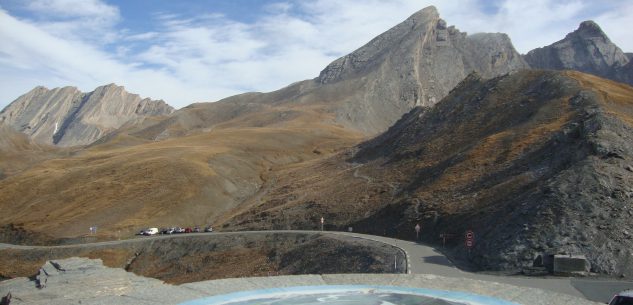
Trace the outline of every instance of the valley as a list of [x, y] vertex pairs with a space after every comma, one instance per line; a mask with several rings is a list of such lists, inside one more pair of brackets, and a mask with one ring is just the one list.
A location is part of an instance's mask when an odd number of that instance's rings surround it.
[[[586, 21], [560, 41], [520, 55], [508, 35], [501, 33], [466, 33], [447, 23], [433, 6], [422, 9], [354, 51], [331, 62], [315, 78], [296, 82], [273, 92], [247, 92], [212, 102], [197, 102], [176, 110], [161, 100], [140, 97], [113, 83], [85, 93], [74, 87], [53, 88], [35, 87], [0, 111], [0, 277], [16, 284], [50, 262], [63, 259], [95, 275], [116, 273], [116, 279], [148, 283], [157, 279], [182, 294], [170, 302], [187, 300], [188, 287], [214, 287], [221, 279], [344, 273], [399, 273], [404, 280], [406, 271], [485, 282], [468, 282], [467, 291], [500, 297], [488, 285], [506, 284], [548, 291], [546, 300], [533, 300], [518, 291], [514, 300], [537, 305], [557, 299], [549, 293], [567, 294], [561, 304], [581, 298], [603, 302], [606, 297], [594, 289], [602, 280], [610, 295], [633, 280], [633, 98], [631, 56], [617, 47], [594, 21]], [[145, 228], [177, 227], [214, 227], [214, 233], [136, 238], [132, 235]], [[582, 266], [565, 273], [554, 267], [554, 259], [582, 261]], [[29, 294], [27, 282], [14, 288]], [[121, 267], [135, 275], [117, 274]], [[375, 276], [377, 283], [389, 277]]]

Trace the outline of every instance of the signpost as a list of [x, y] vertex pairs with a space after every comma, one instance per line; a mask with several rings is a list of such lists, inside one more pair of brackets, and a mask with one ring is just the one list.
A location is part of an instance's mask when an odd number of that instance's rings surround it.
[[421, 228], [419, 224], [416, 224], [415, 228], [416, 234], [416, 240], [419, 240], [419, 235]]
[[449, 233], [441, 233], [439, 236], [442, 240], [443, 249], [445, 247], [446, 241], [447, 239], [452, 238], [456, 235]]
[[474, 245], [474, 232], [471, 230], [467, 230], [465, 234], [465, 246], [467, 247], [469, 255], [471, 250]]

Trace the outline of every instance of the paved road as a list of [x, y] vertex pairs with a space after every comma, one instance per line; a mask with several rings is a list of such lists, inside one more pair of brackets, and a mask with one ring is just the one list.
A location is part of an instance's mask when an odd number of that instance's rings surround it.
[[[195, 236], [214, 235], [231, 235], [273, 233], [281, 234], [288, 233], [315, 233], [343, 235], [372, 240], [396, 246], [404, 250], [407, 256], [409, 274], [432, 274], [457, 278], [467, 278], [542, 289], [579, 297], [584, 297], [590, 300], [604, 303], [615, 293], [622, 290], [633, 288], [633, 282], [596, 280], [560, 277], [548, 277], [496, 276], [478, 273], [467, 272], [460, 270], [440, 252], [429, 246], [413, 242], [378, 236], [344, 232], [322, 231], [309, 231], [290, 230], [286, 231], [252, 231], [230, 232], [195, 233]], [[150, 237], [142, 237], [124, 240], [90, 243], [90, 245], [112, 245], [138, 242], [148, 239], [167, 239], [185, 237], [193, 234], [177, 234], [175, 235], [162, 235]], [[38, 248], [50, 248], [39, 246], [24, 246], [5, 244], [0, 244], [0, 249], [7, 248], [33, 249]], [[81, 247], [85, 244], [74, 244], [54, 247]]]

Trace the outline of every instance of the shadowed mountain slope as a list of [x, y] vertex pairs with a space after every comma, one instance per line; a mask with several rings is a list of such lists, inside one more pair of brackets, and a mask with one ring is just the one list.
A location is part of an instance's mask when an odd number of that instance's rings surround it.
[[[422, 225], [422, 239], [437, 244], [439, 234], [450, 233], [448, 245], [454, 256], [484, 269], [516, 270], [531, 265], [537, 255], [545, 253], [587, 254], [594, 272], [613, 274], [631, 274], [633, 211], [633, 87], [577, 72], [550, 72], [528, 70], [485, 81], [474, 75], [462, 82], [452, 93], [433, 108], [415, 108], [385, 133], [345, 153], [282, 172], [276, 186], [258, 204], [233, 211], [233, 217], [225, 219], [225, 226], [232, 228], [314, 228], [322, 215], [330, 229], [345, 229], [351, 225], [355, 231], [394, 235], [412, 239], [416, 222]], [[466, 229], [474, 229], [477, 238], [471, 257], [466, 256], [462, 237]]]

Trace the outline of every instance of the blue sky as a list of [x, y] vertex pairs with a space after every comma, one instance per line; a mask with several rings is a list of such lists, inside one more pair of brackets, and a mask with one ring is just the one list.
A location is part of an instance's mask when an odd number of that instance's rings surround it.
[[109, 82], [124, 86], [131, 92], [156, 99], [163, 99], [177, 108], [196, 102], [208, 102], [247, 91], [271, 91], [297, 81], [315, 77], [329, 62], [352, 51], [424, 7], [434, 4], [448, 23], [465, 32], [503, 32], [509, 34], [518, 50], [523, 53], [556, 41], [575, 29], [582, 20], [592, 19], [597, 21], [616, 44], [626, 51], [633, 51], [633, 43], [629, 30], [633, 24], [633, 0], [585, 0], [463, 0], [443, 1], [409, 0], [317, 0], [310, 1], [278, 0], [255, 1], [251, 0], [162, 1], [138, 0], [115, 1], [101, 0], [0, 0], [0, 109], [38, 84], [48, 87], [75, 86], [86, 92]]

